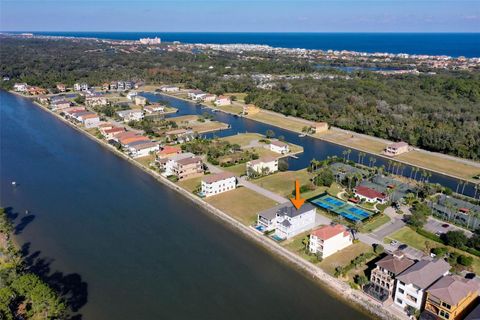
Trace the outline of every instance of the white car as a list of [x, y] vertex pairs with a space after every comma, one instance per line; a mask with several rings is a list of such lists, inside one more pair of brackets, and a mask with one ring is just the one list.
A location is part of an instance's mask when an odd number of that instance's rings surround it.
[[390, 245], [395, 246], [397, 246], [398, 245], [398, 241], [394, 240], [393, 239], [390, 243]]

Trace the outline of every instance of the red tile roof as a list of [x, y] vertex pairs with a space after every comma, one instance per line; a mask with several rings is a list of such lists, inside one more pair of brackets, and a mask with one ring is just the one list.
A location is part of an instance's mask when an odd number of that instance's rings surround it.
[[342, 233], [346, 236], [350, 233], [347, 230], [343, 225], [337, 224], [338, 225], [330, 226], [332, 225], [323, 226], [313, 231], [311, 234], [323, 240], [327, 240]]
[[381, 193], [371, 188], [363, 186], [357, 186], [355, 190], [356, 194], [372, 199], [376, 198], [380, 198], [381, 199], [386, 198], [386, 195], [383, 193]]
[[158, 152], [159, 154], [163, 155], [177, 153], [181, 153], [182, 149], [180, 147], [172, 146], [167, 146], [169, 145], [165, 146], [164, 145], [163, 149]]

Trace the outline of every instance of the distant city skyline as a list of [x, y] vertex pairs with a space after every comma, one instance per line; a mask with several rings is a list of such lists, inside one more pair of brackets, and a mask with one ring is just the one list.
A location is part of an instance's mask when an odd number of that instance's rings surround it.
[[385, 0], [368, 1], [360, 0], [301, 1], [273, 0], [254, 1], [250, 0], [222, 0], [200, 1], [187, 0], [173, 1], [109, 1], [72, 0], [68, 1], [48, 0], [44, 1], [22, 0], [2, 0], [0, 4], [0, 31], [111, 31], [192, 32], [245, 32], [480, 32], [480, 5], [474, 0], [424, 0], [417, 1]]

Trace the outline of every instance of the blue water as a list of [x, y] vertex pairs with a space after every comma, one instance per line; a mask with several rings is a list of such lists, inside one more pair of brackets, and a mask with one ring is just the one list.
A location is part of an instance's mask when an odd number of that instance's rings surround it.
[[[332, 143], [307, 136], [305, 137], [299, 137], [298, 133], [242, 117], [238, 117], [222, 112], [214, 112], [210, 109], [194, 103], [163, 95], [156, 95], [149, 93], [141, 93], [151, 101], [159, 101], [171, 105], [179, 110], [176, 114], [171, 115], [171, 117], [183, 115], [209, 113], [216, 120], [230, 125], [229, 129], [224, 130], [204, 135], [205, 137], [210, 138], [214, 136], [223, 137], [239, 133], [250, 132], [265, 134], [267, 130], [273, 130], [277, 137], [283, 136], [287, 142], [300, 145], [304, 148], [304, 152], [296, 155], [298, 158], [288, 158], [289, 170], [299, 170], [307, 167], [312, 159], [323, 160], [330, 156], [334, 156], [343, 157], [342, 152], [348, 148]], [[456, 190], [460, 180], [430, 171], [431, 175], [429, 181], [433, 183], [438, 183], [451, 189]], [[388, 159], [371, 154], [367, 157], [372, 157], [376, 159], [375, 165], [389, 167]], [[397, 173], [406, 177], [413, 177], [412, 170], [413, 166], [405, 165], [404, 169]], [[463, 195], [474, 196], [474, 185], [471, 183], [467, 183], [463, 191]], [[357, 161], [359, 152], [356, 150], [351, 150], [350, 160]], [[420, 175], [417, 175], [417, 179], [420, 179]], [[462, 186], [458, 191], [462, 191]]]
[[130, 32], [34, 32], [34, 34], [79, 37], [89, 37], [109, 39], [137, 40], [143, 37], [158, 37], [167, 42], [178, 41], [186, 43], [215, 43], [219, 44], [234, 43], [262, 44], [276, 47], [333, 50], [348, 50], [366, 52], [377, 52], [400, 53], [456, 56], [475, 57], [480, 57], [480, 33], [207, 33], [203, 32], [199, 33]]

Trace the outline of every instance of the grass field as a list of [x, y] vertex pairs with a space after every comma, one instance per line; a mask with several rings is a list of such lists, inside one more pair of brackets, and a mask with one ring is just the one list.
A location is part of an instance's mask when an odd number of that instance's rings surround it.
[[152, 155], [144, 156], [146, 157], [135, 158], [135, 162], [136, 161], [145, 166], [148, 168], [150, 163], [154, 161], [155, 160], [155, 156], [153, 153]]
[[285, 248], [294, 253], [300, 256], [306, 260], [311, 262], [314, 264], [318, 264], [319, 262], [316, 256], [307, 254], [305, 251], [305, 246], [304, 248], [303, 240], [310, 234], [310, 230], [306, 232], [302, 233], [290, 239], [286, 240], [281, 243]]
[[191, 192], [192, 192], [201, 184], [201, 180], [205, 177], [201, 176], [203, 177], [197, 177], [185, 180], [179, 181], [176, 183], [180, 186]]
[[[324, 259], [319, 265], [324, 271], [331, 275], [334, 275], [336, 266], [345, 266], [349, 264], [354, 258], [363, 253], [367, 252], [372, 251], [372, 247], [368, 245], [361, 242], [357, 242], [342, 250]], [[351, 278], [355, 274], [361, 273], [367, 266], [357, 269], [353, 269], [349, 274]]]
[[328, 131], [320, 133], [314, 134], [315, 137], [336, 143], [346, 145], [358, 149], [373, 153], [380, 153], [384, 150], [387, 145], [388, 144], [375, 139], [371, 139], [361, 136], [354, 134], [347, 133], [339, 131], [328, 130]]
[[222, 167], [222, 170], [228, 171], [233, 173], [238, 176], [238, 177], [246, 174], [246, 165], [247, 164], [244, 163], [240, 164], [228, 167]]
[[230, 105], [218, 106], [214, 106], [213, 108], [225, 111], [226, 112], [234, 114], [241, 114], [243, 111], [243, 106], [240, 104], [234, 102]]
[[229, 128], [228, 127], [228, 125], [224, 123], [216, 121], [207, 121], [203, 123], [200, 123], [202, 122], [191, 124], [191, 126], [192, 130], [199, 133], [203, 133], [221, 130]]
[[433, 170], [443, 172], [462, 178], [466, 179], [470, 179], [476, 175], [480, 173], [480, 168], [443, 157], [414, 150], [400, 155], [395, 158], [409, 163], [427, 168]]
[[260, 139], [264, 138], [264, 136], [260, 134], [256, 133], [240, 133], [242, 134], [238, 134], [221, 138], [221, 140], [226, 141], [232, 144], [237, 144], [241, 146], [242, 147], [249, 145], [251, 141], [257, 141]]
[[363, 223], [362, 228], [361, 226], [360, 231], [365, 233], [369, 233], [373, 231], [387, 223], [391, 220], [387, 215], [382, 214], [375, 217], [370, 221]]
[[257, 179], [251, 181], [259, 186], [283, 196], [290, 196], [292, 191], [294, 187], [295, 180], [298, 179], [301, 185], [308, 183], [311, 175], [306, 169], [301, 169], [303, 170], [293, 171], [277, 172], [277, 173], [264, 177]]
[[456, 249], [452, 247], [448, 247], [444, 245], [429, 239], [419, 234], [410, 228], [406, 226], [389, 236], [386, 240], [394, 239], [400, 242], [424, 252], [426, 252], [427, 247], [426, 242], [428, 241], [430, 248], [439, 247], [447, 247], [451, 251], [457, 252], [464, 255], [471, 256], [473, 259], [472, 271], [478, 274], [480, 273], [480, 258], [465, 252], [461, 250]]
[[256, 221], [258, 212], [267, 209], [278, 204], [274, 201], [246, 188], [240, 187], [236, 189], [204, 199], [215, 207], [225, 212], [246, 225], [251, 225]]
[[199, 117], [198, 115], [185, 115], [181, 116], [168, 118], [169, 121], [172, 121], [178, 124], [185, 123], [194, 122], [192, 121], [197, 121]]
[[309, 125], [308, 121], [292, 117], [287, 117], [280, 114], [275, 114], [267, 112], [261, 110], [260, 112], [252, 115], [247, 115], [246, 117], [257, 121], [262, 122], [276, 126], [282, 128], [287, 128], [292, 131], [301, 132], [304, 127]]

